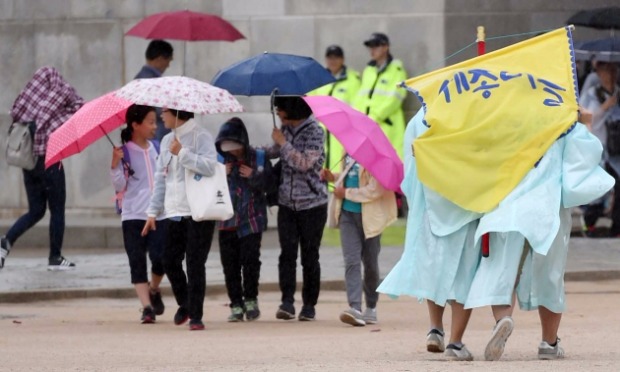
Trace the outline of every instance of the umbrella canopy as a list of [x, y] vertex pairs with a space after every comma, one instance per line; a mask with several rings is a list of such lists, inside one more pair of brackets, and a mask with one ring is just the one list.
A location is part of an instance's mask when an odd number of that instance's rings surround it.
[[620, 38], [615, 38], [611, 37], [609, 38], [593, 40], [575, 44], [575, 56], [576, 60], [590, 60], [594, 58], [599, 61], [610, 62], [620, 62]]
[[372, 174], [382, 186], [389, 190], [400, 191], [400, 187], [403, 177], [403, 164], [396, 151], [377, 123], [364, 114], [352, 108], [347, 104], [330, 96], [309, 96], [303, 98], [311, 108], [316, 118], [321, 121], [334, 136], [341, 142], [347, 153]]
[[141, 37], [148, 39], [168, 39], [188, 41], [233, 41], [245, 38], [237, 29], [228, 22], [216, 15], [204, 13], [193, 12], [188, 10], [181, 11], [165, 12], [154, 14], [145, 18], [139, 22], [126, 33], [126, 35]]
[[244, 111], [242, 105], [227, 91], [198, 80], [182, 76], [170, 76], [157, 78], [133, 80], [116, 92], [117, 96], [128, 100], [136, 104], [167, 108], [201, 114], [212, 114], [236, 112]]
[[572, 16], [567, 20], [567, 24], [571, 24], [581, 26], [599, 29], [620, 29], [620, 7], [614, 6], [610, 7], [606, 7], [584, 10], [578, 12]]
[[243, 60], [219, 71], [210, 83], [226, 90], [235, 95], [257, 96], [264, 95], [271, 95], [275, 88], [280, 95], [302, 95], [316, 88], [335, 81], [334, 77], [314, 59], [310, 57], [265, 52], [265, 53]]
[[87, 147], [108, 133], [116, 129], [125, 122], [125, 114], [128, 107], [132, 105], [132, 102], [118, 97], [112, 92], [88, 102], [83, 106], [67, 121], [50, 135], [47, 146], [45, 165], [47, 167], [59, 161], [82, 151]]

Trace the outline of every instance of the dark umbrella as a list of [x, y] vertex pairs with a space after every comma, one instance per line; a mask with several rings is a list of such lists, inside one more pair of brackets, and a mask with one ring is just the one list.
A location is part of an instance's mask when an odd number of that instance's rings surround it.
[[615, 38], [612, 37], [608, 38], [588, 41], [575, 44], [575, 56], [576, 60], [590, 60], [594, 58], [599, 61], [610, 62], [620, 62], [620, 38]]
[[613, 6], [611, 7], [607, 7], [584, 10], [578, 12], [572, 16], [567, 20], [567, 24], [570, 24], [592, 28], [601, 29], [620, 29], [620, 7]]
[[273, 115], [273, 99], [275, 95], [303, 95], [316, 88], [335, 81], [333, 76], [313, 58], [295, 55], [264, 52], [256, 56], [243, 60], [221, 70], [216, 75], [211, 81], [212, 85], [225, 89], [234, 95], [257, 96], [264, 96], [271, 95], [271, 107]]

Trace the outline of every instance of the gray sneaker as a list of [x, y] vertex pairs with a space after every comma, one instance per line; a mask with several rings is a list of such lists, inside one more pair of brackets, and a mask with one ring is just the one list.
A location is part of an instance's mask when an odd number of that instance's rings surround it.
[[473, 361], [473, 355], [469, 351], [463, 343], [460, 347], [454, 344], [449, 344], [445, 350], [444, 355], [447, 359], [455, 361]]
[[377, 316], [377, 312], [376, 308], [371, 308], [367, 307], [364, 312], [362, 316], [362, 317], [366, 324], [376, 324], [378, 321]]
[[492, 336], [487, 345], [485, 349], [485, 360], [490, 361], [496, 361], [500, 359], [503, 353], [505, 346], [507, 340], [511, 334], [514, 328], [514, 322], [510, 316], [506, 316], [498, 321], [493, 330]]
[[9, 253], [11, 248], [11, 244], [5, 236], [0, 237], [0, 268], [1, 270], [4, 266], [5, 260]]
[[444, 352], [445, 348], [444, 339], [444, 333], [440, 330], [434, 328], [429, 331], [427, 335], [426, 345], [427, 347], [427, 351], [435, 353]]
[[356, 309], [352, 308], [349, 309], [344, 311], [340, 314], [340, 320], [344, 323], [354, 326], [365, 326], [366, 324], [365, 320], [364, 320], [361, 312]]
[[550, 344], [545, 341], [541, 342], [538, 348], [538, 359], [544, 360], [548, 360], [563, 359], [565, 355], [563, 349], [560, 345], [560, 339], [558, 338], [555, 346], [551, 346]]

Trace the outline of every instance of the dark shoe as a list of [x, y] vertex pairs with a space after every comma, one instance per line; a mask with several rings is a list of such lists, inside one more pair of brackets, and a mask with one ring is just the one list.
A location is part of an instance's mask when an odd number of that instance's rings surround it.
[[235, 306], [231, 307], [231, 314], [226, 321], [231, 322], [242, 322], [244, 319], [244, 309], [240, 306]]
[[276, 313], [276, 318], [278, 319], [287, 320], [291, 320], [295, 318], [295, 309], [293, 305], [291, 304], [286, 303], [282, 303]]
[[163, 314], [165, 310], [165, 306], [162, 299], [161, 293], [159, 289], [155, 290], [151, 289], [149, 295], [151, 304], [154, 310], [156, 315], [161, 315]]
[[48, 271], [64, 271], [73, 270], [77, 267], [76, 266], [75, 264], [67, 260], [63, 257], [61, 256], [57, 256], [59, 257], [55, 257], [49, 258], [48, 265]]
[[175, 325], [181, 325], [185, 323], [189, 318], [189, 315], [187, 309], [183, 307], [179, 307], [174, 317], [174, 321]]
[[150, 324], [155, 323], [156, 320], [156, 316], [154, 311], [152, 307], [148, 306], [143, 309], [142, 316], [141, 320], [142, 324]]
[[191, 319], [189, 325], [189, 329], [190, 331], [203, 330], [205, 329], [205, 327], [204, 323], [200, 320]]
[[306, 307], [304, 306], [301, 311], [299, 315], [299, 321], [314, 321], [316, 315], [314, 307]]
[[258, 305], [257, 300], [249, 300], [245, 301], [245, 315], [247, 320], [250, 321], [256, 320], [260, 318], [260, 311]]
[[9, 253], [11, 248], [11, 244], [5, 236], [4, 236], [0, 238], [0, 268], [1, 270], [4, 266], [5, 260]]

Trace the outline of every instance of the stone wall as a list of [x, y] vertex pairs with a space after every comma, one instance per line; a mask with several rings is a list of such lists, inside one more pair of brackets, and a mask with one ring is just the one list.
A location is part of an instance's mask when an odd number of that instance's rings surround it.
[[[567, 0], [559, 2], [540, 0], [388, 0], [212, 0], [206, 1], [152, 0], [0, 0], [0, 59], [3, 66], [0, 79], [0, 133], [6, 133], [8, 125], [8, 111], [15, 97], [39, 66], [55, 65], [84, 98], [91, 99], [118, 88], [133, 78], [144, 62], [144, 51], [149, 41], [123, 35], [127, 30], [143, 17], [161, 11], [187, 9], [218, 14], [230, 20], [247, 38], [236, 42], [172, 42], [176, 56], [166, 75], [180, 75], [184, 68], [187, 76], [209, 82], [218, 70], [236, 61], [266, 51], [310, 55], [322, 62], [325, 46], [338, 43], [345, 49], [347, 65], [361, 71], [369, 58], [362, 41], [373, 31], [383, 31], [391, 37], [393, 55], [403, 60], [410, 77], [445, 65], [447, 56], [473, 42], [476, 36], [476, 26], [485, 25], [488, 36], [514, 34], [560, 27], [571, 14], [584, 7], [596, 7], [616, 4], [617, 0]], [[110, 144], [103, 140], [64, 162], [67, 176], [67, 213], [94, 217], [111, 213], [113, 192], [108, 179], [108, 166], [111, 155]], [[0, 155], [0, 218], [13, 218], [27, 206], [20, 170], [8, 167], [4, 161], [4, 151]], [[246, 110], [241, 116], [247, 124], [252, 141], [257, 145], [270, 142], [271, 121], [266, 97], [239, 97]], [[226, 116], [220, 115], [199, 118], [201, 122], [215, 132]], [[488, 51], [522, 40], [524, 37], [489, 41]], [[587, 39], [605, 34], [578, 27], [576, 39]], [[447, 62], [454, 63], [473, 56], [476, 48], [470, 48]], [[413, 96], [405, 101], [409, 118], [418, 107]]]

